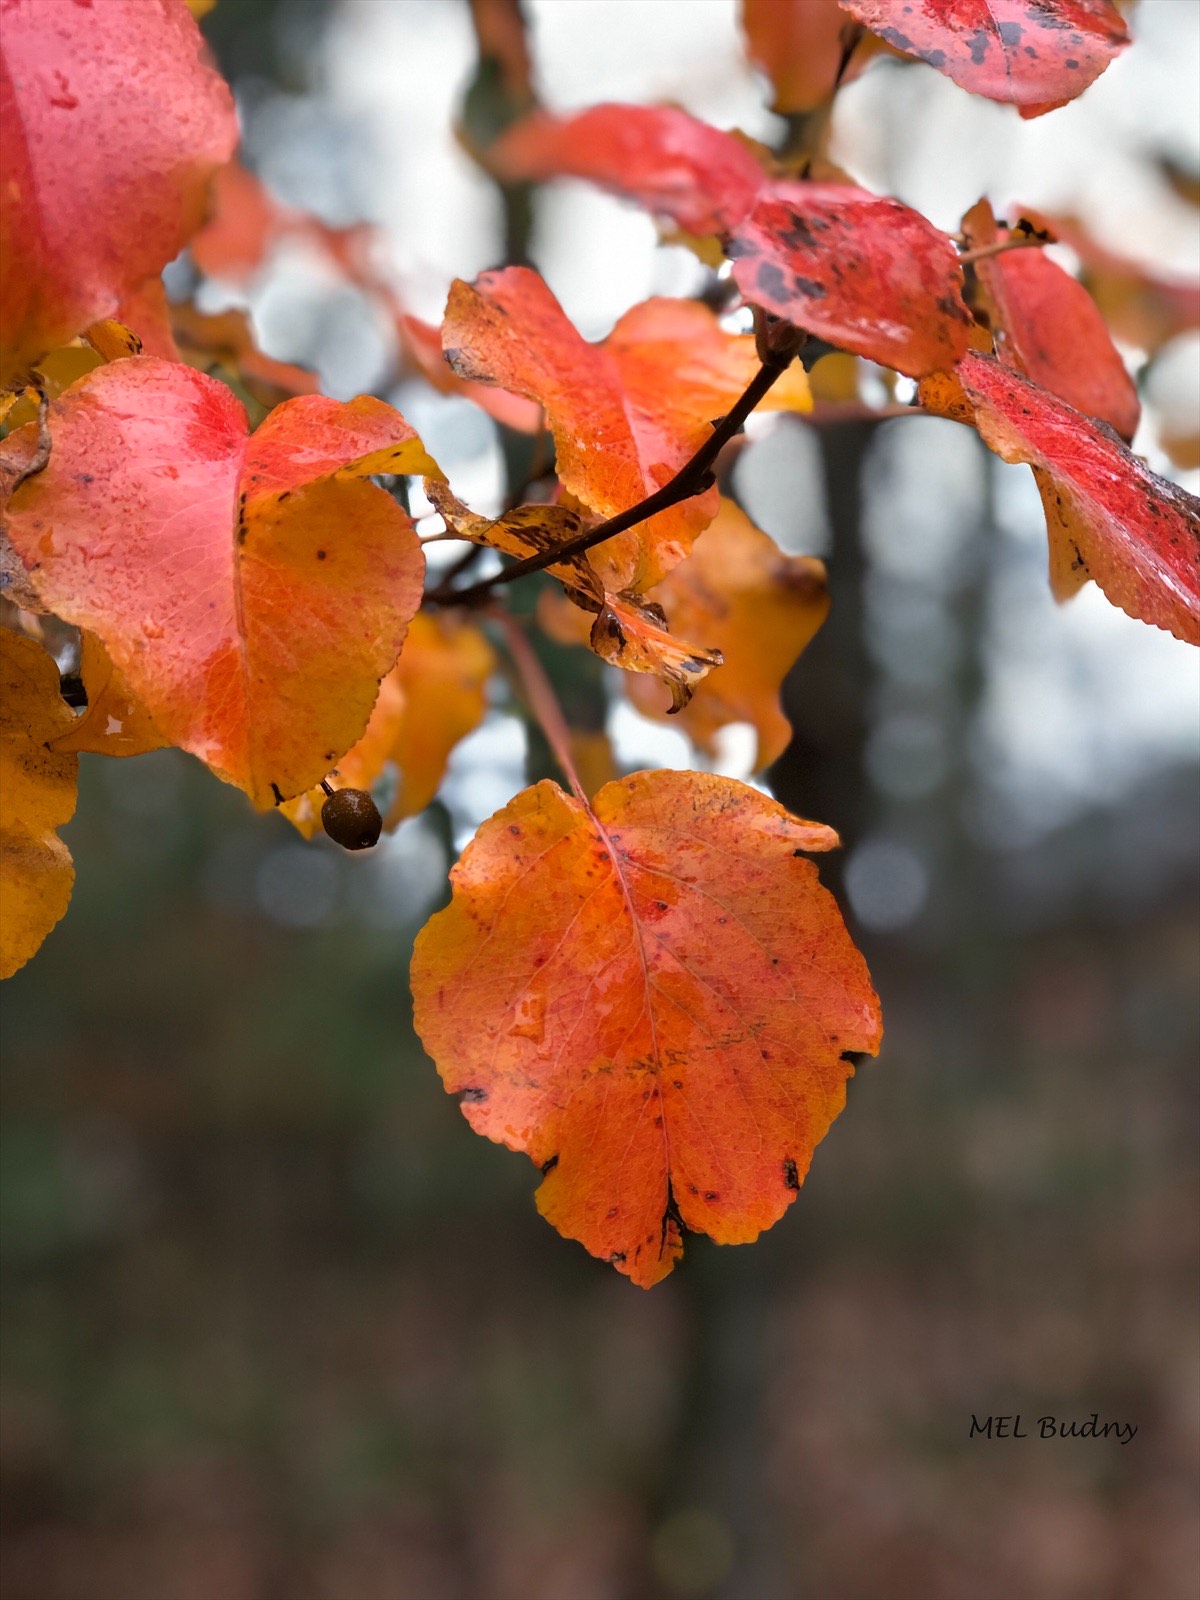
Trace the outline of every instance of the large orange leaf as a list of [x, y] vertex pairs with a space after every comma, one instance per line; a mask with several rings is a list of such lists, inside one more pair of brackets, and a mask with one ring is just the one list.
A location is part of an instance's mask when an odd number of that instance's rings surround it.
[[[712, 312], [692, 302], [652, 300], [626, 313], [603, 345], [591, 345], [577, 332], [544, 282], [528, 268], [507, 268], [452, 287], [442, 332], [447, 357], [461, 377], [493, 383], [536, 399], [544, 408], [555, 440], [558, 476], [568, 492], [603, 518], [632, 507], [667, 482], [708, 436], [711, 422], [731, 406], [758, 367], [751, 337], [724, 333]], [[717, 509], [714, 489], [654, 517], [596, 548], [591, 561], [607, 590], [642, 589], [658, 581], [683, 555]], [[806, 410], [810, 403], [805, 375], [798, 369], [777, 385], [763, 405]]]
[[0, 384], [20, 377], [42, 353], [112, 313], [123, 296], [174, 258], [202, 217], [206, 184], [215, 167], [229, 158], [237, 140], [236, 120], [229, 89], [204, 59], [200, 32], [180, 0], [7, 0], [0, 29]]
[[832, 830], [792, 818], [770, 798], [730, 780], [695, 773], [651, 772], [608, 784], [589, 807], [547, 780], [525, 791], [485, 824], [452, 872], [453, 899], [418, 936], [412, 968], [416, 1029], [474, 1129], [529, 1156], [544, 1174], [537, 1207], [555, 1227], [647, 1288], [667, 1274], [682, 1251], [682, 1230], [705, 1232], [721, 1243], [749, 1242], [778, 1219], [795, 1197], [814, 1149], [845, 1102], [846, 1052], [877, 1050], [880, 1012], [863, 962], [805, 852], [836, 844]]
[[10, 976], [29, 960], [67, 909], [75, 876], [70, 853], [55, 831], [71, 818], [76, 804], [78, 756], [51, 749], [54, 740], [70, 729], [75, 719], [59, 694], [59, 672], [53, 660], [36, 641], [7, 629], [0, 629], [0, 978]]
[[989, 358], [971, 353], [960, 362], [955, 372], [962, 389], [936, 381], [921, 390], [926, 406], [974, 422], [988, 445], [1006, 461], [1032, 464], [1046, 513], [1050, 543], [1051, 585], [1062, 600], [1092, 577], [1112, 602], [1130, 615], [1163, 628], [1188, 641], [1200, 644], [1200, 500], [1150, 471], [1110, 430], [1077, 412], [1030, 381]]
[[99, 369], [68, 390], [51, 408], [51, 463], [12, 496], [10, 535], [45, 602], [61, 616], [96, 634], [165, 739], [193, 752], [264, 807], [314, 784], [363, 733], [380, 680], [393, 664], [422, 593], [423, 559], [411, 520], [388, 494], [358, 479], [373, 472], [438, 473], [412, 429], [394, 409], [369, 396], [344, 404], [317, 395], [293, 399], [278, 407], [251, 437], [244, 410], [226, 386], [178, 363], [138, 357]]
[[846, 350], [917, 377], [953, 364], [966, 348], [971, 319], [961, 299], [962, 271], [952, 241], [918, 213], [894, 199], [882, 198], [847, 184], [779, 182], [765, 190], [750, 215], [736, 227], [728, 246], [737, 283], [747, 299]]
[[1034, 117], [1074, 99], [1099, 76], [1130, 40], [1123, 20], [1112, 0], [839, 0], [844, 10], [896, 49], [922, 59], [974, 94], [1016, 105], [1023, 117]]
[[[1128, 443], [1134, 436], [1141, 412], [1136, 388], [1109, 333], [1101, 313], [1083, 285], [1037, 248], [1030, 247], [979, 260], [974, 269], [988, 303], [989, 318], [999, 357], [1083, 413], [1108, 422]], [[998, 229], [989, 203], [982, 199], [964, 219], [964, 230], [972, 248], [985, 248], [1008, 237], [1007, 231]]]

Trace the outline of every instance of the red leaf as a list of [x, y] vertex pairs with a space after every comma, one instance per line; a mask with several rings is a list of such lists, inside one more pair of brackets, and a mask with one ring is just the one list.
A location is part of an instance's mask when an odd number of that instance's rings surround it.
[[0, 383], [21, 376], [39, 355], [113, 312], [123, 296], [173, 258], [202, 219], [206, 184], [214, 168], [230, 157], [238, 136], [231, 95], [221, 78], [204, 62], [202, 37], [182, 0], [101, 0], [5, 0], [0, 45]]
[[[566, 489], [600, 517], [610, 517], [633, 506], [667, 482], [708, 436], [710, 420], [726, 411], [758, 367], [751, 337], [723, 333], [713, 313], [696, 304], [655, 299], [628, 312], [602, 346], [591, 345], [576, 331], [543, 281], [530, 270], [516, 267], [483, 274], [473, 285], [453, 284], [442, 331], [447, 358], [461, 378], [491, 382], [539, 401], [555, 438], [558, 476]], [[591, 561], [607, 590], [643, 589], [657, 581], [687, 553], [694, 536], [710, 521], [718, 505], [715, 488], [666, 511], [597, 547]], [[804, 375], [798, 368], [778, 383], [765, 404], [806, 409], [810, 402]]]
[[194, 753], [265, 806], [317, 783], [363, 732], [382, 676], [391, 668], [422, 593], [423, 562], [411, 521], [388, 494], [358, 479], [372, 472], [437, 472], [410, 426], [389, 405], [365, 396], [345, 405], [317, 395], [286, 401], [249, 437], [245, 412], [225, 385], [178, 363], [138, 357], [98, 369], [67, 391], [51, 408], [52, 453], [48, 467], [15, 492], [8, 517], [11, 536], [45, 602], [62, 617], [96, 633], [164, 738]]
[[[1096, 305], [1084, 287], [1039, 248], [1028, 247], [978, 261], [974, 269], [990, 304], [992, 329], [1000, 359], [1085, 414], [1108, 422], [1128, 443], [1133, 437], [1141, 414], [1137, 392]], [[985, 247], [1008, 236], [997, 228], [990, 206], [984, 199], [964, 219], [964, 228], [972, 248]]]
[[898, 201], [876, 197], [851, 185], [770, 181], [743, 142], [674, 109], [608, 105], [562, 120], [539, 113], [514, 126], [489, 153], [504, 176], [536, 178], [563, 172], [587, 178], [671, 217], [689, 232], [730, 234], [727, 253], [735, 258], [734, 276], [746, 298], [841, 347], [916, 376], [951, 365], [965, 349], [969, 316], [961, 300], [962, 274], [952, 242], [924, 218]]
[[952, 365], [966, 349], [970, 317], [961, 299], [962, 273], [952, 241], [919, 214], [895, 199], [881, 198], [849, 185], [779, 182], [765, 190], [750, 216], [736, 227], [729, 245], [736, 281], [747, 299], [844, 349], [917, 377]]
[[526, 790], [483, 826], [452, 872], [453, 901], [427, 924], [416, 942], [412, 971], [416, 1026], [445, 1083], [476, 1131], [529, 1155], [545, 1174], [536, 1203], [555, 1227], [647, 1288], [668, 1274], [682, 1250], [683, 1227], [725, 1243], [749, 1242], [778, 1219], [795, 1197], [816, 1145], [844, 1105], [849, 1051], [876, 1052], [880, 1038], [878, 1002], [833, 900], [802, 853], [836, 844], [832, 830], [792, 818], [773, 800], [731, 779], [660, 770], [606, 785], [590, 807], [547, 781]]
[[1100, 75], [1130, 39], [1123, 20], [1111, 0], [840, 0], [843, 9], [899, 51], [919, 57], [974, 94], [1016, 105], [1023, 117], [1034, 117], [1074, 99]]
[[1046, 511], [1050, 541], [1052, 583], [1059, 598], [1065, 598], [1091, 576], [1110, 599], [1130, 615], [1166, 629], [1189, 642], [1200, 644], [1200, 500], [1154, 474], [1109, 431], [990, 358], [968, 353], [956, 370], [984, 441], [1006, 460], [1033, 464]]
[[572, 176], [587, 179], [617, 194], [634, 199], [653, 212], [669, 216], [688, 232], [700, 235], [726, 232], [747, 214], [765, 180], [761, 166], [746, 144], [677, 108], [603, 104], [565, 118], [538, 111], [513, 126], [488, 149], [488, 163], [506, 180]]

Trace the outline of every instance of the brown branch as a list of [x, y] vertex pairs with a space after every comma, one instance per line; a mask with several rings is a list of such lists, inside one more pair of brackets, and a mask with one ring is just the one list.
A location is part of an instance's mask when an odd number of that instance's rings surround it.
[[15, 476], [8, 490], [10, 497], [21, 484], [43, 471], [49, 462], [52, 444], [48, 421], [50, 401], [39, 373], [34, 373], [29, 387], [34, 388], [38, 396], [37, 439], [35, 451], [26, 464]]
[[1048, 242], [1047, 237], [1021, 233], [1013, 233], [1002, 239], [989, 244], [966, 250], [959, 254], [958, 260], [959, 266], [967, 266], [1012, 250], [1040, 247]]
[[740, 430], [745, 421], [790, 364], [793, 352], [767, 358], [730, 411], [715, 425], [712, 434], [666, 485], [634, 506], [556, 548], [535, 553], [458, 592], [444, 584], [426, 594], [426, 602], [438, 605], [476, 605], [487, 599], [498, 586], [539, 571], [593, 547], [682, 502], [706, 491], [715, 481], [711, 470], [722, 448]]

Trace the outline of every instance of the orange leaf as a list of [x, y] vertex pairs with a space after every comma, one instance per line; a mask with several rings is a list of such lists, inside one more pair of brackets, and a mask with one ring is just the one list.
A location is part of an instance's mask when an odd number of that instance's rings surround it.
[[[1083, 413], [1110, 423], [1127, 442], [1133, 438], [1141, 413], [1137, 392], [1097, 307], [1085, 288], [1039, 248], [1027, 247], [978, 261], [973, 268], [989, 303], [990, 321], [1000, 359]], [[964, 218], [964, 231], [972, 248], [986, 247], [1008, 237], [1007, 230], [998, 230], [990, 205], [983, 199]]]
[[287, 401], [250, 437], [244, 411], [226, 386], [177, 363], [137, 357], [92, 372], [52, 405], [50, 464], [12, 496], [9, 533], [44, 599], [60, 616], [96, 633], [164, 738], [191, 751], [265, 807], [315, 783], [362, 734], [382, 676], [392, 667], [422, 592], [423, 560], [411, 521], [389, 494], [355, 479], [374, 472], [438, 473], [412, 429], [394, 409], [369, 396], [344, 404], [317, 395]]
[[[788, 556], [731, 501], [723, 500], [718, 515], [688, 557], [655, 589], [652, 598], [662, 604], [676, 631], [688, 637], [702, 638], [719, 648], [725, 663], [697, 686], [690, 704], [679, 715], [679, 726], [702, 750], [713, 752], [715, 733], [726, 724], [742, 721], [753, 723], [758, 735], [756, 770], [764, 769], [780, 756], [791, 739], [791, 728], [779, 705], [779, 692], [783, 679], [823, 622], [830, 608], [823, 563], [811, 558]], [[665, 715], [660, 695], [641, 679], [629, 684], [630, 699], [649, 715]]]
[[180, 0], [152, 6], [144, 0], [110, 0], [87, 5], [57, 0], [12, 0], [4, 6], [0, 76], [0, 383], [19, 378], [38, 357], [114, 311], [124, 294], [172, 260], [201, 219], [208, 177], [232, 152], [238, 136], [232, 98], [222, 79], [204, 60], [200, 32]]
[[699, 647], [672, 636], [662, 607], [633, 593], [609, 594], [589, 633], [591, 648], [604, 660], [634, 674], [651, 674], [664, 681], [671, 693], [670, 715], [683, 711], [697, 687], [712, 668], [722, 665], [721, 651], [710, 647]]
[[[631, 507], [665, 484], [708, 436], [710, 421], [729, 408], [757, 367], [751, 337], [723, 333], [712, 313], [695, 304], [655, 299], [628, 312], [602, 346], [590, 345], [578, 334], [543, 281], [526, 268], [485, 273], [472, 285], [454, 283], [442, 331], [447, 357], [460, 376], [494, 383], [537, 399], [544, 408], [556, 443], [558, 476], [566, 489], [598, 515], [607, 518]], [[591, 561], [606, 590], [645, 589], [659, 580], [683, 555], [717, 509], [714, 490], [655, 516], [596, 548]], [[802, 373], [783, 386], [774, 404], [802, 408], [811, 403]]]
[[[338, 786], [371, 790], [390, 761], [398, 770], [398, 787], [383, 822], [388, 829], [425, 808], [438, 793], [453, 746], [478, 726], [486, 708], [486, 684], [495, 669], [495, 656], [485, 637], [473, 625], [419, 612], [412, 620], [399, 661], [383, 682], [363, 738], [337, 763]], [[321, 828], [320, 815], [325, 794], [316, 786], [281, 808], [305, 836], [311, 838]]]
[[129, 757], [160, 748], [165, 742], [154, 726], [144, 706], [136, 698], [95, 634], [84, 631], [81, 636], [80, 674], [87, 696], [87, 706], [68, 729], [51, 742], [56, 751], [89, 752], [118, 757]]
[[[743, 0], [742, 22], [750, 58], [764, 71], [774, 88], [773, 110], [782, 113], [814, 110], [831, 99], [843, 55], [845, 34], [853, 25], [835, 0]], [[863, 52], [859, 45], [843, 81], [856, 75]]]
[[724, 1243], [750, 1242], [794, 1200], [816, 1145], [844, 1104], [849, 1051], [876, 1051], [880, 1037], [878, 1005], [861, 958], [805, 852], [837, 843], [832, 830], [792, 818], [775, 801], [730, 780], [688, 772], [651, 772], [608, 784], [589, 807], [546, 780], [526, 790], [483, 826], [452, 872], [453, 900], [419, 935], [411, 968], [417, 1031], [475, 1130], [529, 1156], [544, 1174], [536, 1203], [551, 1224], [646, 1288], [667, 1275], [680, 1254], [685, 1227]]
[[463, 380], [450, 368], [443, 350], [440, 330], [412, 315], [396, 309], [394, 319], [398, 336], [409, 359], [439, 392], [464, 394], [497, 422], [520, 432], [537, 435], [544, 428], [544, 416], [541, 406], [528, 398], [492, 385]]
[[29, 960], [67, 909], [75, 876], [70, 853], [55, 831], [74, 814], [77, 794], [78, 757], [51, 749], [53, 743], [76, 719], [59, 694], [59, 673], [52, 658], [35, 641], [8, 629], [0, 629], [0, 978], [10, 976]]
[[919, 57], [974, 94], [1016, 105], [1024, 118], [1034, 117], [1073, 100], [1101, 73], [1130, 40], [1123, 19], [1111, 0], [839, 0], [844, 10], [899, 51]]
[[899, 202], [842, 184], [778, 182], [766, 189], [751, 214], [735, 229], [727, 250], [734, 259], [734, 277], [746, 298], [841, 348], [916, 377], [952, 365], [965, 350], [971, 318], [961, 300], [962, 272], [952, 241], [918, 213]]
[[[557, 548], [578, 536], [585, 530], [588, 523], [580, 511], [570, 506], [533, 503], [519, 506], [493, 519], [471, 512], [446, 486], [431, 480], [425, 483], [425, 493], [449, 530], [466, 540], [519, 558]], [[576, 605], [592, 613], [602, 605], [605, 591], [585, 552], [553, 564], [546, 570], [560, 581]]]
[[[957, 377], [984, 441], [1006, 461], [1032, 464], [1047, 516], [1052, 587], [1058, 599], [1064, 599], [1092, 577], [1113, 603], [1132, 616], [1169, 630], [1178, 637], [1200, 645], [1200, 500], [1154, 474], [1103, 425], [1086, 418], [1023, 377], [988, 358], [971, 353], [958, 364]], [[932, 410], [941, 396], [922, 387], [922, 398]], [[956, 414], [952, 397], [945, 405], [946, 414]]]

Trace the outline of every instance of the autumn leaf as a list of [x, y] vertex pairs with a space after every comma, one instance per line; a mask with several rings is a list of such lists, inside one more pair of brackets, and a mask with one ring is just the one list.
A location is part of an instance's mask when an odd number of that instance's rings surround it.
[[[371, 790], [390, 762], [396, 769], [397, 785], [383, 823], [389, 829], [428, 806], [440, 788], [453, 747], [480, 724], [487, 706], [486, 686], [496, 667], [494, 652], [483, 634], [473, 625], [448, 617], [434, 617], [422, 612], [413, 617], [399, 661], [383, 681], [363, 738], [336, 764], [337, 786]], [[320, 815], [325, 794], [316, 786], [281, 808], [305, 836], [311, 838], [321, 827]]]
[[[742, 23], [750, 58], [767, 76], [775, 90], [771, 109], [782, 114], [814, 110], [832, 99], [846, 47], [847, 35], [857, 31], [836, 0], [742, 0]], [[861, 68], [867, 51], [859, 44], [841, 81], [849, 81]]]
[[962, 272], [952, 241], [923, 217], [897, 200], [878, 197], [850, 185], [780, 182], [766, 190], [749, 216], [734, 231], [727, 250], [734, 259], [734, 276], [744, 297], [835, 345], [915, 377], [952, 365], [966, 348], [971, 319], [961, 299]]
[[1034, 469], [1048, 520], [1051, 584], [1058, 599], [1065, 599], [1092, 577], [1110, 600], [1130, 615], [1168, 630], [1180, 638], [1200, 645], [1200, 500], [1151, 472], [1108, 428], [1087, 418], [994, 359], [970, 353], [958, 364], [954, 386], [937, 380], [921, 388], [925, 407], [975, 423], [987, 444], [1007, 462], [1028, 462]]
[[734, 259], [734, 276], [745, 298], [840, 347], [916, 377], [952, 364], [966, 348], [970, 317], [961, 299], [962, 274], [952, 240], [917, 213], [896, 200], [878, 197], [850, 184], [769, 179], [742, 141], [672, 109], [609, 105], [562, 120], [539, 112], [512, 127], [493, 148], [490, 159], [508, 177], [541, 177], [557, 171], [585, 177], [671, 217], [691, 233], [718, 232], [727, 236], [726, 253]]
[[96, 634], [165, 739], [193, 752], [264, 807], [314, 784], [362, 734], [381, 679], [394, 663], [422, 592], [423, 560], [410, 519], [389, 494], [357, 479], [375, 472], [438, 473], [400, 413], [369, 396], [344, 404], [317, 395], [289, 400], [250, 437], [244, 411], [226, 386], [177, 363], [138, 357], [99, 369], [66, 392], [51, 408], [52, 455], [47, 469], [21, 486], [10, 502], [9, 534], [45, 603], [65, 619]]
[[593, 623], [589, 636], [590, 647], [604, 660], [631, 673], [652, 675], [666, 684], [671, 696], [670, 715], [683, 711], [697, 687], [713, 667], [720, 667], [723, 658], [719, 649], [692, 644], [672, 635], [666, 615], [658, 604], [633, 593], [609, 594]]
[[[442, 333], [448, 360], [461, 377], [493, 383], [535, 399], [543, 406], [555, 440], [558, 477], [568, 492], [600, 517], [610, 517], [639, 503], [669, 480], [710, 433], [710, 422], [733, 404], [758, 366], [751, 337], [724, 333], [712, 312], [696, 304], [654, 299], [625, 314], [603, 345], [590, 345], [573, 327], [543, 280], [526, 268], [507, 268], [452, 287]], [[597, 547], [591, 561], [607, 591], [645, 590], [681, 558], [717, 509], [712, 489], [655, 516]], [[763, 405], [806, 409], [810, 403], [806, 381], [799, 369], [785, 378]]]
[[84, 631], [81, 636], [79, 672], [87, 698], [87, 705], [66, 730], [53, 739], [52, 749], [64, 752], [90, 752], [116, 757], [129, 757], [160, 748], [165, 742], [154, 726], [147, 711], [130, 689], [123, 675], [115, 666], [100, 640], [94, 634]]
[[1098, 307], [1107, 327], [1120, 339], [1153, 355], [1170, 339], [1200, 327], [1200, 285], [1193, 279], [1169, 276], [1156, 267], [1122, 255], [1098, 243], [1074, 216], [1026, 210], [1025, 215], [1036, 225], [1050, 231], [1055, 238], [1071, 248], [1080, 261], [1083, 283]]
[[439, 392], [462, 394], [482, 409], [496, 421], [519, 432], [538, 435], [544, 427], [544, 413], [537, 402], [490, 384], [461, 379], [447, 362], [439, 329], [397, 308], [394, 319], [398, 336], [409, 361]]
[[174, 258], [202, 218], [208, 178], [233, 152], [238, 131], [230, 90], [204, 59], [201, 35], [181, 0], [105, 0], [101, 5], [81, 5], [69, 0], [7, 0], [0, 44], [0, 384], [19, 380], [38, 357], [114, 311], [123, 296]]
[[[979, 260], [973, 267], [986, 302], [998, 357], [1084, 414], [1106, 421], [1128, 442], [1133, 438], [1140, 416], [1140, 404], [1135, 386], [1091, 296], [1078, 281], [1036, 247], [1026, 247]], [[971, 249], [984, 249], [1010, 237], [1007, 230], [998, 229], [990, 205], [983, 199], [964, 217], [964, 231]]]
[[0, 629], [0, 978], [9, 977], [29, 960], [67, 909], [75, 877], [70, 852], [55, 832], [74, 815], [79, 758], [51, 747], [73, 724], [74, 716], [60, 696], [58, 668], [38, 642], [7, 629]]
[[921, 58], [973, 94], [1016, 105], [1022, 117], [1034, 117], [1073, 100], [1099, 76], [1130, 40], [1123, 20], [1112, 0], [840, 0], [843, 10], [898, 50]]
[[571, 176], [588, 180], [670, 218], [691, 235], [726, 233], [750, 211], [765, 180], [764, 170], [746, 143], [676, 108], [610, 104], [596, 105], [570, 117], [535, 111], [508, 129], [487, 151], [488, 165], [505, 180], [541, 180], [557, 176]]
[[[703, 751], [714, 753], [716, 732], [732, 722], [750, 722], [757, 732], [756, 771], [776, 761], [791, 740], [791, 727], [779, 704], [782, 681], [823, 622], [830, 608], [823, 563], [812, 558], [788, 556], [731, 501], [722, 500], [720, 511], [688, 557], [651, 594], [670, 618], [673, 629], [686, 637], [704, 639], [721, 651], [725, 664], [696, 687], [691, 703], [679, 714], [678, 725]], [[648, 715], [665, 714], [660, 694], [642, 680], [632, 680], [628, 691], [633, 702]]]
[[878, 1050], [879, 1009], [864, 964], [805, 851], [831, 848], [837, 838], [827, 827], [798, 821], [760, 792], [726, 779], [696, 773], [651, 771], [605, 786], [590, 807], [547, 781], [526, 790], [483, 826], [452, 872], [453, 899], [418, 936], [412, 967], [416, 1030], [475, 1130], [528, 1155], [544, 1174], [537, 1207], [554, 1226], [646, 1288], [667, 1275], [682, 1251], [682, 1230], [704, 1232], [720, 1243], [750, 1242], [780, 1217], [795, 1197], [816, 1145], [844, 1104], [849, 1052]]
[[[559, 548], [586, 531], [588, 524], [582, 511], [573, 506], [530, 503], [513, 508], [493, 519], [471, 511], [447, 486], [431, 479], [424, 486], [427, 497], [448, 531], [472, 543], [519, 558]], [[562, 583], [573, 603], [592, 613], [604, 603], [604, 587], [586, 554], [576, 554], [545, 569]]]

